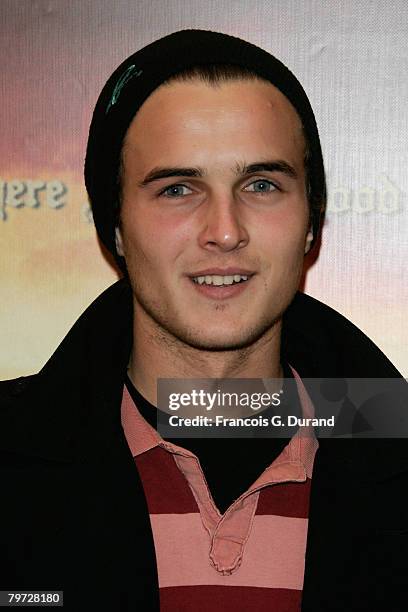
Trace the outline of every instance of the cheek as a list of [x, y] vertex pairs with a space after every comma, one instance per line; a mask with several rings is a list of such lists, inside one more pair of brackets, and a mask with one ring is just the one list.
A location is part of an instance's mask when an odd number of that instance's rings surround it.
[[133, 210], [131, 215], [122, 214], [122, 233], [126, 260], [136, 269], [150, 267], [153, 271], [161, 273], [172, 264], [185, 249], [189, 241], [191, 241], [192, 227], [182, 219], [175, 216], [163, 214], [139, 214]]
[[299, 210], [299, 205], [290, 206], [290, 205], [281, 210], [274, 210], [263, 218], [262, 223], [257, 223], [253, 230], [253, 237], [261, 243], [268, 245], [268, 249], [274, 258], [279, 257], [283, 259], [297, 259], [299, 255], [303, 256], [306, 235], [308, 224], [308, 211], [306, 207]]

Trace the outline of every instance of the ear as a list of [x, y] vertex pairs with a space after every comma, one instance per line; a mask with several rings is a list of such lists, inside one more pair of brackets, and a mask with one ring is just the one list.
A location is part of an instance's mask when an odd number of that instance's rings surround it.
[[121, 256], [124, 256], [123, 243], [121, 231], [119, 227], [115, 227], [115, 241], [117, 253]]
[[313, 240], [313, 232], [311, 231], [310, 230], [307, 234], [305, 243], [305, 247], [304, 254], [306, 255], [309, 251], [311, 247], [311, 244]]

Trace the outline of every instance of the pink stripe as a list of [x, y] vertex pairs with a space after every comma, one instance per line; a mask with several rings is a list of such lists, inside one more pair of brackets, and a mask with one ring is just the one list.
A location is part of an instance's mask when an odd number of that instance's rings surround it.
[[222, 575], [213, 568], [209, 559], [211, 540], [201, 521], [198, 512], [180, 515], [168, 515], [162, 514], [150, 516], [155, 542], [159, 580], [160, 587], [204, 585], [237, 586], [276, 588], [301, 590], [303, 586], [305, 553], [308, 519], [261, 515], [254, 517], [251, 534], [247, 542], [240, 567], [232, 575]]
[[125, 384], [124, 384], [121, 407], [121, 422], [126, 438], [128, 445], [133, 456], [136, 456], [157, 446], [162, 438], [159, 435], [141, 416], [134, 403]]

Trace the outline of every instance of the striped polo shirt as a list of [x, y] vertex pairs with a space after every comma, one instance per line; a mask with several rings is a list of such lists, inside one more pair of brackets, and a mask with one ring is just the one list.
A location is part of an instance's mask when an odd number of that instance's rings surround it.
[[[222, 515], [216, 507], [197, 456], [188, 450], [162, 439], [158, 432], [141, 416], [125, 385], [121, 410], [122, 424], [126, 438], [141, 477], [147, 501], [155, 546], [160, 594], [160, 609], [165, 612], [203, 611], [222, 612], [252, 610], [261, 611], [292, 612], [300, 610], [304, 573], [310, 487], [314, 458], [318, 445], [312, 430], [299, 430], [278, 456], [260, 475], [254, 483], [235, 500]], [[314, 413], [307, 393], [297, 373], [293, 371], [303, 412], [307, 417]]]

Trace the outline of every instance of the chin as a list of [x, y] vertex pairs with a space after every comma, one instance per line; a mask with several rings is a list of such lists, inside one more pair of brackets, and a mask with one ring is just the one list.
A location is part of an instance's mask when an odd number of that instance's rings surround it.
[[242, 326], [238, 334], [236, 329], [228, 333], [225, 329], [215, 330], [205, 333], [204, 334], [202, 328], [199, 330], [189, 330], [183, 329], [173, 330], [173, 335], [186, 344], [199, 350], [212, 351], [216, 352], [229, 351], [244, 349], [252, 345], [263, 336], [270, 326], [265, 328], [249, 329], [242, 331]]
[[138, 303], [144, 312], [154, 324], [156, 331], [164, 342], [180, 342], [198, 350], [219, 352], [246, 349], [255, 343], [274, 328], [280, 316], [271, 319], [270, 315], [263, 320], [259, 320], [256, 326], [251, 325], [249, 321], [238, 318], [232, 321], [230, 316], [228, 321], [219, 321], [218, 325], [214, 325], [210, 328], [206, 321], [207, 316], [197, 320], [197, 316], [189, 317], [188, 315], [181, 319], [182, 308], [163, 309], [163, 305], [146, 301], [142, 302], [139, 297]]

